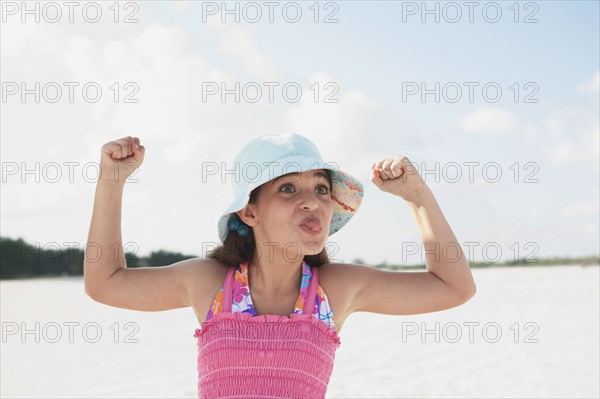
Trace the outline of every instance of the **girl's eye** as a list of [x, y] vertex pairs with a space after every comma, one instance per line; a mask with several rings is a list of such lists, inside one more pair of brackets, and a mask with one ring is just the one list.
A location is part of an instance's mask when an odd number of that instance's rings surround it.
[[322, 192], [323, 194], [327, 194], [329, 193], [329, 189], [328, 186], [324, 185], [320, 185], [317, 187], [324, 189]]
[[[325, 189], [321, 191], [321, 194], [329, 194], [329, 190], [328, 186], [322, 184], [318, 186], [318, 188], [323, 189]], [[286, 184], [282, 186], [280, 190], [282, 190], [287, 187], [294, 187], [290, 184]], [[286, 193], [290, 193], [293, 191], [289, 191]]]

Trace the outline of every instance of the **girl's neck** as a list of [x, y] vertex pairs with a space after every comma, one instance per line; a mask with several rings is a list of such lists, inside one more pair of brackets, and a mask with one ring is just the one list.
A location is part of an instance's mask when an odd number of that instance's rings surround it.
[[263, 297], [284, 298], [290, 296], [297, 296], [300, 288], [302, 275], [302, 262], [298, 263], [283, 262], [281, 263], [268, 263], [252, 261], [248, 263], [248, 282], [252, 292]]

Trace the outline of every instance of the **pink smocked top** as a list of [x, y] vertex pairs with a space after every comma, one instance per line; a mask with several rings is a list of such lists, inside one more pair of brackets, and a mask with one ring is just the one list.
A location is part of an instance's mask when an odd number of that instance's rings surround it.
[[[217, 295], [202, 329], [196, 329], [194, 335], [197, 339], [198, 355], [197, 361], [199, 398], [251, 398], [262, 397], [303, 398], [324, 398], [333, 368], [335, 353], [341, 342], [338, 334], [333, 327], [331, 311], [320, 312], [320, 308], [329, 308], [325, 295], [318, 283], [318, 266], [312, 269], [303, 261], [303, 282], [294, 312], [288, 316], [266, 314], [257, 316], [252, 305], [245, 308], [239, 306], [244, 296], [235, 290], [236, 281], [247, 272], [247, 261], [236, 268], [232, 266], [228, 270], [223, 289]], [[222, 307], [216, 305], [222, 292]], [[238, 303], [237, 309], [231, 307], [234, 302]], [[330, 315], [322, 318], [322, 313]]]

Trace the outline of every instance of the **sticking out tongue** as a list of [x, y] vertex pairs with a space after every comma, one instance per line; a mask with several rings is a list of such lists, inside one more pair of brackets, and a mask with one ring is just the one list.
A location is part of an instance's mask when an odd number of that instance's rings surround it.
[[321, 230], [321, 226], [319, 221], [315, 220], [310, 220], [303, 224], [311, 230], [315, 232], [317, 232]]

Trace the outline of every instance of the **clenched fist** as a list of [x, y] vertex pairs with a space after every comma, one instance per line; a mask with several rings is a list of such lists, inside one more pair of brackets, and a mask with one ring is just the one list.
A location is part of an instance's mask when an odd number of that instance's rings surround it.
[[376, 162], [371, 165], [371, 181], [381, 190], [401, 197], [406, 200], [408, 200], [417, 193], [425, 188], [426, 185], [415, 167], [408, 157], [397, 155]]
[[115, 183], [124, 184], [126, 180], [136, 169], [140, 167], [143, 161], [145, 152], [145, 147], [141, 145], [138, 137], [127, 136], [104, 144], [101, 149], [100, 172], [99, 180], [109, 181]]

